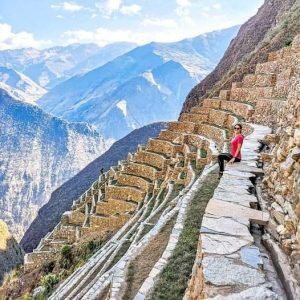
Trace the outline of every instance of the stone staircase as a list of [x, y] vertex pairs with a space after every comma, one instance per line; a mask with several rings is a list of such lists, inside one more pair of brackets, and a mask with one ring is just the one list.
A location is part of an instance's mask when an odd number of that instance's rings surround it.
[[[201, 185], [206, 175], [216, 169], [215, 161], [219, 152], [228, 151], [229, 143], [234, 125], [239, 122], [243, 125], [243, 131], [246, 136], [243, 152], [243, 161], [228, 167], [207, 207], [202, 224], [198, 250], [189, 287], [186, 292], [185, 299], [246, 299], [250, 294], [250, 299], [277, 299], [278, 295], [284, 297], [284, 293], [274, 287], [274, 282], [269, 281], [260, 252], [249, 229], [251, 224], [266, 224], [269, 218], [268, 214], [257, 210], [257, 197], [249, 191], [254, 189], [253, 178], [264, 173], [257, 167], [258, 153], [261, 145], [258, 141], [264, 139], [272, 130], [266, 124], [276, 125], [280, 116], [278, 111], [285, 106], [291, 83], [294, 77], [299, 75], [299, 69], [294, 61], [299, 61], [300, 50], [298, 44], [269, 54], [268, 62], [257, 65], [255, 73], [245, 76], [242, 82], [233, 83], [230, 90], [221, 90], [218, 98], [205, 99], [201, 106], [193, 107], [189, 113], [182, 114], [178, 122], [170, 122], [168, 129], [161, 131], [159, 137], [150, 139], [146, 145], [140, 145], [135, 153], [128, 155], [128, 159], [101, 176], [84, 195], [74, 202], [72, 210], [64, 214], [55, 229], [44, 238], [36, 249], [25, 256], [25, 267], [31, 269], [42, 265], [47, 261], [55, 259], [63, 244], [76, 244], [95, 236], [106, 241], [103, 247], [92, 256], [85, 264], [59, 285], [50, 299], [122, 299], [126, 286], [126, 273], [130, 262], [150, 244], [170, 220], [175, 220], [175, 224], [161, 258], [155, 264], [134, 299], [145, 299], [171, 256], [181, 234], [188, 204]], [[181, 191], [174, 192], [178, 186], [182, 187]], [[115, 233], [112, 237], [108, 239], [108, 233]], [[203, 172], [198, 175], [200, 168]]]

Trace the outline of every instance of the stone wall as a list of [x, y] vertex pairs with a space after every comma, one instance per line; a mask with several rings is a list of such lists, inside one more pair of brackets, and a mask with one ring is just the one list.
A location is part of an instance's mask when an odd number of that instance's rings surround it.
[[239, 102], [227, 101], [222, 100], [220, 105], [221, 109], [225, 110], [229, 110], [236, 114], [237, 115], [244, 117], [246, 119], [247, 119], [253, 114], [254, 110], [252, 106], [248, 104]]
[[171, 131], [182, 133], [193, 133], [195, 128], [195, 124], [191, 122], [170, 122], [168, 128]]
[[163, 157], [163, 156], [156, 153], [147, 152], [145, 151], [141, 151], [136, 153], [135, 153], [133, 157], [133, 161], [138, 162], [144, 163], [155, 167], [161, 169], [161, 170], [166, 168], [167, 160], [167, 159]]
[[263, 182], [269, 199], [270, 211], [272, 218], [268, 226], [268, 231], [281, 245], [286, 254], [290, 257], [295, 276], [300, 284], [300, 195], [300, 82], [299, 77], [292, 86], [285, 109], [281, 109], [280, 121], [274, 137], [265, 140], [270, 144], [272, 150], [265, 160], [269, 160], [265, 168], [265, 175]]
[[183, 146], [174, 144], [168, 141], [157, 139], [149, 139], [148, 143], [147, 144], [147, 150], [154, 151], [159, 153], [163, 153], [168, 156], [170, 157], [175, 155], [178, 152], [182, 151], [182, 147]]
[[128, 212], [133, 212], [137, 209], [137, 205], [133, 203], [120, 200], [110, 199], [109, 200], [104, 202], [104, 201], [99, 202], [96, 207], [96, 213], [100, 215], [104, 215], [107, 216], [125, 213]]
[[234, 101], [247, 101], [253, 103], [255, 103], [257, 99], [264, 98], [272, 98], [274, 88], [272, 87], [258, 87], [248, 88], [242, 87], [238, 87], [236, 88], [232, 88], [231, 90], [231, 94], [230, 99]]
[[198, 128], [197, 133], [215, 141], [219, 146], [221, 146], [226, 138], [224, 129], [219, 128], [211, 125], [206, 124], [202, 124], [201, 127]]
[[143, 174], [143, 177], [148, 178], [153, 180], [161, 178], [162, 175], [161, 172], [157, 171], [156, 168], [146, 165], [130, 162], [125, 168], [125, 172], [127, 173], [136, 175]]
[[[119, 184], [124, 185], [132, 186], [137, 187], [146, 192], [150, 191], [153, 187], [150, 183], [141, 177], [134, 176], [126, 174], [120, 173], [116, 178]], [[143, 173], [140, 173], [140, 176], [143, 176]]]
[[192, 122], [197, 123], [206, 122], [208, 118], [206, 114], [189, 113], [183, 113], [180, 117], [180, 121], [185, 122]]
[[133, 187], [125, 186], [107, 186], [105, 190], [106, 199], [110, 199], [123, 200], [125, 201], [130, 200], [136, 202], [142, 202], [145, 196], [145, 192], [143, 192], [140, 190]]
[[227, 112], [216, 110], [211, 110], [210, 114], [209, 115], [209, 123], [219, 126], [223, 127], [226, 123], [229, 115], [229, 113]]
[[287, 102], [282, 100], [268, 99], [261, 99], [256, 102], [256, 109], [254, 114], [252, 120], [254, 123], [258, 123], [266, 125], [268, 125], [274, 128], [278, 126], [279, 122], [279, 113], [284, 109], [287, 104]]
[[159, 138], [163, 140], [165, 140], [176, 143], [183, 143], [183, 139], [184, 135], [180, 133], [168, 130], [162, 130], [160, 133]]

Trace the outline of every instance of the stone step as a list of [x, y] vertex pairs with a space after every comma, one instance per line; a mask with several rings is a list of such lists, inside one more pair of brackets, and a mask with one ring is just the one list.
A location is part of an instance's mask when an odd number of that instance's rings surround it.
[[138, 203], [142, 202], [144, 200], [146, 193], [143, 191], [135, 187], [129, 186], [106, 186], [105, 191], [105, 198], [108, 199], [113, 199], [127, 201], [132, 201]]
[[252, 116], [254, 112], [254, 108], [253, 106], [242, 102], [232, 101], [223, 101], [223, 99], [220, 103], [220, 108], [224, 110], [230, 111], [236, 115], [239, 116], [244, 117], [242, 118], [247, 119]]
[[207, 123], [218, 126], [226, 128], [228, 128], [231, 130], [234, 125], [234, 124], [238, 123], [238, 119], [229, 112], [218, 109], [211, 109], [209, 116], [208, 122]]
[[256, 87], [248, 88], [244, 87], [240, 87], [238, 88], [233, 88], [231, 89], [231, 93], [230, 100], [235, 101], [246, 102], [250, 102], [255, 104], [258, 99], [263, 98], [272, 98], [273, 96], [274, 87]]
[[190, 112], [192, 113], [201, 114], [209, 114], [210, 110], [211, 109], [206, 107], [200, 106], [194, 106], [196, 107], [192, 107]]
[[180, 121], [182, 122], [186, 122], [201, 123], [207, 121], [208, 116], [206, 114], [188, 113], [182, 113], [180, 117]]
[[275, 86], [277, 78], [277, 75], [275, 74], [248, 74], [243, 78], [243, 82], [242, 86], [247, 88], [256, 87], [271, 87]]
[[61, 224], [64, 225], [78, 225], [82, 226], [83, 225], [86, 218], [86, 216], [85, 212], [81, 212], [81, 211], [77, 209], [77, 210], [68, 211], [63, 214], [61, 218]]
[[65, 225], [61, 225], [60, 228], [54, 231], [53, 232], [53, 239], [61, 240], [65, 240], [68, 243], [74, 243], [76, 240], [76, 226]]
[[219, 100], [230, 100], [230, 96], [231, 90], [220, 90], [219, 95]]
[[157, 153], [161, 153], [168, 156], [169, 157], [174, 157], [176, 154], [177, 153], [182, 151], [182, 145], [173, 143], [169, 141], [164, 140], [157, 138], [149, 138], [146, 148], [147, 151], [151, 151]]
[[146, 151], [142, 151], [135, 153], [133, 156], [133, 162], [146, 163], [146, 164], [157, 168], [160, 170], [165, 170], [169, 161], [169, 160], [165, 158], [166, 157], [162, 155], [157, 153]]
[[154, 180], [159, 179], [163, 177], [163, 172], [156, 170], [158, 169], [154, 167], [149, 165], [146, 165], [142, 163], [130, 162], [124, 169], [125, 172], [132, 175], [137, 175], [138, 177], [141, 173], [142, 174], [144, 178], [149, 178], [147, 179]]
[[93, 214], [95, 215], [91, 215], [89, 227], [84, 227], [82, 230], [83, 234], [87, 235], [92, 233], [96, 231], [97, 233], [104, 234], [107, 232], [113, 232], [120, 228], [129, 220], [130, 216], [125, 214], [121, 214], [117, 216], [110, 216], [108, 217], [100, 216]]
[[56, 254], [55, 252], [47, 251], [38, 251], [34, 252], [25, 254], [24, 261], [25, 266], [25, 270], [28, 270], [35, 269], [44, 265], [45, 262], [55, 259]]
[[96, 207], [96, 214], [103, 216], [111, 216], [128, 213], [131, 213], [135, 211], [137, 207], [137, 205], [131, 202], [127, 202], [125, 201], [113, 199], [108, 199], [108, 200], [104, 202], [104, 201], [98, 203]]
[[275, 51], [268, 53], [268, 62], [270, 62], [286, 58], [289, 58], [300, 52], [300, 47], [298, 46], [292, 46], [290, 47], [286, 47], [281, 49], [277, 51]]
[[146, 192], [149, 192], [153, 190], [153, 183], [150, 182], [144, 179], [138, 175], [131, 175], [123, 172], [117, 175], [117, 179], [119, 184], [124, 185], [135, 187], [136, 187]]
[[226, 131], [224, 128], [220, 128], [216, 126], [209, 124], [201, 124], [198, 129], [196, 133], [204, 136], [207, 138], [212, 140], [218, 145], [219, 149], [222, 149], [222, 147], [225, 141], [227, 140]]
[[162, 130], [159, 135], [159, 139], [172, 142], [173, 143], [179, 144], [183, 144], [184, 139], [184, 135], [183, 133], [179, 133], [174, 131], [166, 130]]
[[168, 130], [181, 133], [194, 133], [196, 126], [196, 124], [191, 122], [182, 122], [176, 121], [178, 122], [170, 122], [168, 128]]
[[213, 98], [208, 98], [203, 100], [203, 107], [206, 108], [212, 108], [216, 109], [220, 108], [220, 106], [221, 100]]

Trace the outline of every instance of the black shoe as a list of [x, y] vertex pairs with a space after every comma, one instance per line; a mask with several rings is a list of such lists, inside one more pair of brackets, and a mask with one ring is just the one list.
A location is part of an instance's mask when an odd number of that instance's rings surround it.
[[219, 172], [219, 178], [220, 180], [223, 175], [223, 172]]

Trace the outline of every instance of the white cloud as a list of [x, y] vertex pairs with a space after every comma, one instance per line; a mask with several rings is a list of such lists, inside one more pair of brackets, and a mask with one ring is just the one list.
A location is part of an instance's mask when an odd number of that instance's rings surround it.
[[156, 26], [161, 27], [172, 28], [177, 27], [177, 24], [175, 20], [171, 19], [164, 19], [154, 18], [152, 19], [145, 19], [142, 23], [142, 25], [146, 26], [150, 25], [151, 26]]
[[123, 15], [134, 15], [138, 14], [141, 10], [142, 7], [140, 5], [134, 4], [132, 5], [124, 6], [126, 5], [121, 6], [120, 11]]
[[122, 2], [122, 0], [102, 0], [98, 2], [95, 5], [100, 11], [101, 12], [105, 15], [109, 17], [110, 16], [115, 12], [120, 10]]
[[[172, 42], [180, 40], [189, 37], [195, 36], [199, 34], [199, 29], [197, 26], [189, 27], [181, 27], [183, 28], [177, 26], [175, 30], [169, 26], [164, 26], [161, 31], [156, 29], [152, 30], [145, 30], [142, 28], [133, 30], [127, 29], [123, 29], [113, 30], [106, 28], [100, 27], [93, 31], [80, 30], [68, 31], [65, 32], [62, 37], [66, 44], [79, 43], [95, 43], [100, 46], [104, 46], [111, 43], [123, 41], [136, 43], [142, 45], [153, 41], [158, 42]], [[174, 24], [170, 22], [173, 26]]]
[[178, 6], [185, 7], [191, 6], [191, 2], [188, 0], [177, 0], [176, 2]]
[[139, 4], [124, 5], [122, 0], [100, 0], [102, 1], [98, 1], [95, 5], [105, 17], [109, 18], [114, 13], [118, 12], [124, 15], [128, 15], [129, 16], [138, 14], [141, 10], [142, 8]]
[[42, 48], [53, 45], [52, 44], [52, 42], [48, 40], [36, 40], [33, 35], [33, 34], [28, 32], [22, 31], [23, 32], [14, 33], [12, 30], [12, 26], [8, 24], [4, 23], [0, 23], [0, 50], [11, 49], [27, 48], [29, 47], [38, 48]]
[[216, 3], [211, 6], [215, 9], [221, 9], [222, 7], [220, 3]]
[[65, 2], [58, 4], [53, 4], [49, 6], [53, 9], [58, 9], [63, 10], [69, 12], [76, 12], [84, 10], [88, 10], [90, 9], [83, 6], [73, 2]]
[[176, 1], [177, 5], [177, 8], [176, 6], [175, 13], [177, 14], [181, 21], [182, 21], [187, 24], [192, 24], [194, 23], [191, 16], [191, 4], [190, 0], [178, 0]]
[[105, 28], [100, 27], [93, 31], [79, 30], [71, 31], [67, 31], [62, 36], [68, 40], [66, 40], [67, 44], [76, 43], [88, 43], [92, 42], [98, 44], [99, 46], [103, 46], [112, 43], [122, 41], [126, 41], [135, 42], [135, 38], [130, 30], [112, 30]]

